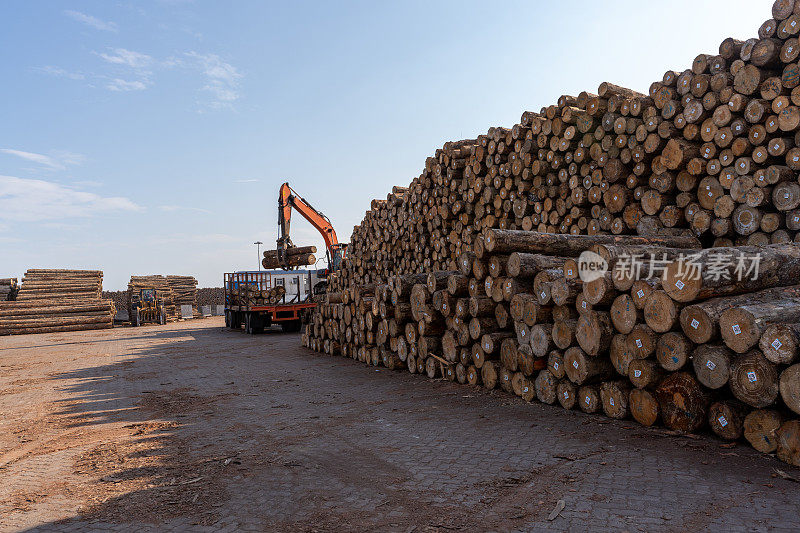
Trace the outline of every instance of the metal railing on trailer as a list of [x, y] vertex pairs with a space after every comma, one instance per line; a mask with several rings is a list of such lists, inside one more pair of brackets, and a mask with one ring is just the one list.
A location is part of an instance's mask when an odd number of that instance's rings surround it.
[[251, 334], [261, 333], [274, 323], [279, 324], [285, 332], [295, 332], [300, 330], [302, 317], [306, 310], [316, 307], [316, 303], [309, 301], [312, 293], [310, 289], [303, 294], [303, 285], [311, 286], [311, 272], [293, 273], [298, 289], [295, 294], [285, 293], [281, 302], [261, 305], [256, 305], [240, 301], [240, 286], [247, 285], [255, 287], [259, 290], [270, 290], [275, 286], [275, 282], [279, 279], [284, 283], [288, 276], [282, 273], [280, 277], [269, 271], [260, 272], [236, 272], [224, 274], [225, 308], [226, 326], [232, 329], [239, 329], [243, 326], [246, 333]]

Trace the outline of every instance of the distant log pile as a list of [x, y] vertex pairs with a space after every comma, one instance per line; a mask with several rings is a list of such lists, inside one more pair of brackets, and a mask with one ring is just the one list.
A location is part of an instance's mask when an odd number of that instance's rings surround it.
[[146, 276], [132, 276], [129, 281], [127, 295], [127, 306], [130, 318], [134, 317], [133, 309], [139, 302], [141, 290], [146, 289], [155, 289], [164, 305], [167, 322], [176, 322], [180, 317], [176, 304], [173, 290], [166, 277], [161, 275], [150, 275]]
[[282, 264], [279, 259], [277, 250], [268, 250], [263, 252], [262, 266], [266, 269], [278, 269], [286, 267], [294, 267], [312, 265], [316, 263], [316, 259], [315, 255], [316, 251], [316, 246], [308, 246], [304, 247], [294, 247], [286, 249], [286, 254], [287, 260], [286, 264]]
[[202, 314], [199, 314], [197, 298], [197, 280], [191, 276], [169, 275], [166, 278], [168, 284], [173, 291], [174, 303], [179, 310], [182, 305], [191, 306], [194, 318], [202, 318]]
[[103, 271], [63, 270], [37, 270], [27, 270], [15, 302], [0, 302], [0, 335], [57, 332], [112, 328], [115, 311], [112, 301], [101, 298]]
[[11, 301], [16, 299], [17, 289], [17, 278], [0, 278], [0, 302], [5, 301]]
[[[594, 92], [565, 97], [538, 112], [525, 112], [513, 128], [493, 128], [476, 139], [447, 143], [426, 161], [424, 171], [406, 187], [395, 187], [385, 200], [374, 200], [362, 223], [354, 229], [343, 269], [331, 277], [327, 293], [305, 327], [301, 342], [315, 350], [492, 389], [498, 387], [524, 398], [652, 425], [659, 423], [678, 431], [693, 432], [708, 428], [724, 440], [747, 439], [755, 448], [800, 465], [800, 287], [800, 180], [800, 45], [800, 2], [779, 0], [753, 40], [725, 39], [717, 54], [700, 54], [686, 71], [668, 71], [643, 94], [605, 82]], [[609, 271], [597, 277], [579, 277], [580, 253], [590, 250]], [[631, 258], [646, 259], [644, 272], [630, 268]]]
[[201, 288], [197, 289], [198, 306], [203, 307], [203, 306], [224, 305], [225, 298], [224, 289], [221, 287], [213, 287], [209, 288]]
[[182, 305], [191, 306], [193, 318], [203, 318], [199, 312], [197, 300], [197, 281], [194, 277], [177, 275], [149, 275], [147, 276], [132, 276], [128, 286], [128, 308], [130, 313], [133, 305], [138, 300], [138, 296], [141, 290], [150, 288], [158, 290], [165, 307], [167, 322], [174, 322], [181, 318], [180, 310]]

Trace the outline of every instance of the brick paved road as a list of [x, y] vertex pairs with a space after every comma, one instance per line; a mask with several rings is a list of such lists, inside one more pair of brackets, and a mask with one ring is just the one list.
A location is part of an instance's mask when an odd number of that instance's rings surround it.
[[[618, 422], [538, 404], [528, 404], [507, 395], [361, 365], [350, 360], [320, 355], [298, 347], [298, 336], [275, 333], [255, 338], [224, 330], [218, 318], [161, 327], [0, 338], [0, 530], [70, 531], [115, 530], [158, 531], [450, 531], [519, 530], [739, 531], [796, 530], [800, 506], [800, 485], [771, 475], [775, 467], [800, 477], [800, 472], [742, 446], [725, 449], [713, 438], [691, 439], [640, 428], [632, 421]], [[557, 518], [546, 519], [560, 499], [566, 506]]]

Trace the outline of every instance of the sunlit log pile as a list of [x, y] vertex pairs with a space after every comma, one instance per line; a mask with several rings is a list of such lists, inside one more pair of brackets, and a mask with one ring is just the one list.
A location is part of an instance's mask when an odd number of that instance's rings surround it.
[[[363, 362], [512, 393], [532, 400], [686, 432], [710, 430], [723, 439], [748, 441], [756, 449], [800, 465], [800, 286], [800, 181], [800, 2], [777, 0], [755, 39], [725, 39], [716, 54], [699, 54], [686, 71], [669, 71], [644, 94], [608, 83], [534, 112], [524, 112], [519, 123], [510, 128], [494, 127], [476, 139], [447, 143], [426, 160], [423, 172], [406, 187], [395, 187], [385, 200], [374, 200], [362, 223], [354, 229], [346, 261], [304, 329], [301, 342], [315, 350], [355, 358]], [[602, 268], [595, 278], [579, 255], [588, 250]], [[630, 268], [633, 258], [644, 265], [645, 274]]]
[[172, 290], [174, 302], [175, 306], [180, 310], [181, 306], [185, 305], [192, 307], [193, 318], [202, 318], [202, 314], [199, 311], [197, 297], [197, 279], [191, 276], [173, 275], [166, 276], [167, 283]]
[[26, 272], [15, 301], [0, 302], [0, 335], [60, 332], [111, 328], [116, 310], [110, 300], [101, 298], [103, 271], [40, 269], [31, 269]]
[[132, 276], [129, 281], [127, 295], [127, 305], [132, 317], [132, 307], [138, 302], [140, 291], [144, 289], [156, 289], [165, 308], [167, 322], [173, 322], [181, 319], [181, 305], [191, 306], [193, 318], [202, 318], [202, 314], [199, 312], [197, 298], [197, 281], [194, 277], [178, 275], [149, 275], [145, 276]]
[[175, 322], [180, 318], [179, 309], [176, 305], [173, 290], [165, 276], [161, 275], [148, 275], [146, 276], [132, 276], [129, 281], [127, 293], [127, 305], [129, 317], [135, 317], [134, 309], [140, 302], [141, 291], [148, 289], [155, 289], [164, 307], [167, 322]]
[[266, 269], [281, 269], [291, 267], [298, 267], [312, 265], [316, 263], [316, 246], [306, 246], [302, 247], [290, 247], [285, 250], [285, 262], [281, 261], [278, 250], [265, 250], [263, 253], [262, 266]]

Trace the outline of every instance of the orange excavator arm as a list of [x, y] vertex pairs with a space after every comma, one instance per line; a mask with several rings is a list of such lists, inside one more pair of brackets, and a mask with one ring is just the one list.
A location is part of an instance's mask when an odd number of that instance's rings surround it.
[[279, 191], [278, 205], [279, 209], [279, 226], [280, 236], [277, 242], [280, 258], [286, 249], [293, 246], [290, 236], [290, 223], [293, 208], [297, 210], [301, 215], [319, 231], [325, 242], [330, 270], [337, 270], [341, 259], [344, 255], [345, 245], [339, 243], [336, 233], [330, 221], [324, 214], [313, 207], [290, 187], [288, 183], [283, 183]]

